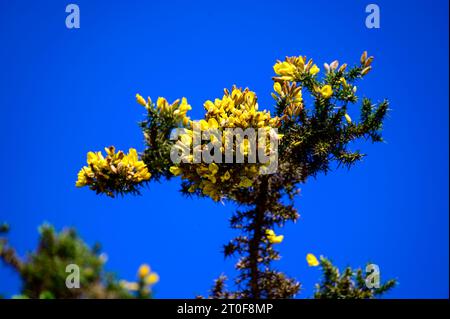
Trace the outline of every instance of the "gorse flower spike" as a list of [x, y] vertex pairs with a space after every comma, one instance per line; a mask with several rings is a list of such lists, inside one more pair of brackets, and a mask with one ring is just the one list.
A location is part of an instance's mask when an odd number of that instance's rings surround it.
[[[193, 121], [189, 129], [185, 129], [174, 146], [180, 150], [191, 149], [196, 132], [195, 129], [206, 131], [217, 130], [219, 138], [212, 134], [210, 141], [202, 141], [197, 151], [202, 151], [209, 147], [209, 143], [218, 143], [223, 146], [227, 144], [227, 128], [240, 128], [244, 130], [248, 128], [265, 129], [268, 133], [271, 128], [278, 127], [280, 118], [272, 117], [268, 111], [259, 111], [256, 94], [248, 89], [243, 90], [234, 86], [231, 91], [225, 90], [222, 98], [204, 102], [206, 113], [204, 118], [198, 121]], [[188, 189], [193, 192], [198, 189], [203, 195], [211, 197], [214, 201], [218, 201], [222, 198], [232, 198], [234, 191], [240, 188], [248, 188], [252, 186], [255, 178], [260, 174], [260, 168], [268, 164], [262, 163], [223, 164], [219, 163], [194, 163], [193, 155], [189, 153], [188, 157], [183, 157], [180, 163], [169, 168], [170, 172], [175, 176], [180, 176], [186, 181]], [[245, 156], [249, 154], [250, 148], [248, 137], [244, 137], [241, 143], [232, 149], [234, 158], [238, 151]], [[265, 153], [269, 157], [270, 147], [268, 134], [264, 144], [266, 148]]]
[[150, 179], [151, 175], [148, 170], [144, 162], [139, 160], [137, 152], [134, 148], [130, 148], [128, 155], [121, 151], [116, 153], [114, 146], [105, 148], [106, 154], [105, 158], [101, 152], [89, 152], [87, 155], [87, 166], [85, 166], [79, 171], [76, 186], [79, 187], [89, 186], [90, 188], [98, 193], [103, 193], [112, 197], [117, 193], [123, 194], [137, 192], [137, 186], [141, 183]]

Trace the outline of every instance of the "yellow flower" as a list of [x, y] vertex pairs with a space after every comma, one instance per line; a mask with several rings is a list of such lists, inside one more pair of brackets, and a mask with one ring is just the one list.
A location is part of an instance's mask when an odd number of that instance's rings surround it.
[[332, 88], [330, 85], [324, 85], [320, 90], [321, 95], [325, 98], [327, 99], [331, 97], [333, 93]]
[[208, 127], [212, 129], [217, 129], [219, 126], [217, 121], [215, 120], [217, 119], [211, 118], [208, 121]]
[[268, 237], [269, 241], [273, 244], [278, 244], [282, 242], [284, 238], [284, 236], [282, 235], [277, 235], [279, 236]]
[[182, 169], [176, 166], [171, 166], [169, 169], [169, 170], [173, 175], [177, 176], [181, 174], [182, 173]]
[[217, 173], [219, 169], [218, 165], [214, 163], [210, 163], [208, 167], [209, 171], [213, 174], [216, 174]]
[[77, 178], [78, 176], [76, 183], [76, 187], [82, 187], [86, 185], [87, 185], [87, 170], [91, 170], [90, 169], [89, 167], [83, 167], [79, 172]]
[[272, 245], [273, 244], [278, 244], [282, 242], [284, 238], [284, 236], [282, 235], [276, 235], [274, 231], [270, 229], [267, 229], [266, 232], [266, 237]]
[[187, 100], [184, 96], [182, 99], [181, 105], [180, 103], [179, 109], [181, 113], [186, 113], [187, 111], [192, 109], [192, 108], [187, 102]]
[[347, 87], [347, 83], [344, 77], [341, 77], [339, 81], [344, 87]]
[[146, 101], [140, 94], [136, 94], [136, 98], [137, 102], [143, 106], [146, 106], [147, 105]]
[[226, 172], [221, 178], [222, 181], [226, 181], [230, 179], [231, 175], [230, 175], [229, 171], [226, 171]]
[[145, 277], [150, 273], [150, 269], [149, 265], [145, 264], [143, 264], [139, 267], [138, 272], [138, 274], [139, 278], [143, 279]]
[[253, 181], [247, 178], [248, 177], [245, 177], [241, 178], [241, 180], [239, 184], [240, 187], [245, 187], [247, 188], [252, 186], [253, 185]]
[[265, 233], [266, 233], [267, 236], [275, 236], [275, 232], [271, 229], [267, 229]]
[[153, 272], [152, 271], [145, 279], [145, 283], [148, 285], [152, 285], [156, 284], [159, 280], [159, 277], [157, 273]]
[[311, 75], [315, 75], [320, 72], [320, 70], [315, 63], [310, 69], [309, 72]]
[[204, 104], [205, 109], [210, 112], [214, 110], [215, 108], [215, 106], [213, 102], [208, 100], [208, 102], [207, 100]]
[[273, 86], [274, 91], [280, 95], [282, 95], [282, 91], [281, 84], [279, 82], [275, 82]]
[[307, 262], [310, 267], [315, 267], [319, 265], [320, 263], [314, 254], [308, 253], [306, 257]]
[[164, 111], [168, 110], [169, 107], [168, 103], [166, 99], [162, 97], [158, 97], [157, 102], [157, 108], [162, 111]]
[[134, 163], [138, 161], [138, 155], [136, 149], [132, 148], [129, 149], [129, 155], [128, 153], [127, 157], [130, 162], [130, 163]]
[[[264, 128], [269, 130], [280, 125], [280, 118], [272, 117], [268, 111], [259, 111], [256, 94], [248, 89], [243, 90], [233, 85], [232, 90], [225, 89], [223, 97], [204, 102], [206, 113], [203, 118], [191, 123], [190, 128], [186, 134], [181, 136], [180, 141], [176, 143], [180, 148], [184, 145], [190, 147], [197, 138], [197, 130], [222, 129], [222, 137], [213, 135], [209, 139], [214, 146], [222, 143], [221, 149], [223, 153], [230, 137], [226, 128]], [[228, 171], [225, 164], [213, 163], [206, 165], [202, 163], [193, 163], [193, 154], [183, 156], [183, 160], [191, 163], [194, 165], [182, 165], [177, 168], [170, 168], [172, 173], [179, 174], [192, 183], [188, 191], [193, 193], [197, 190], [217, 201], [229, 195], [234, 190], [240, 187], [251, 187], [255, 178], [259, 173], [259, 169], [263, 164], [254, 164], [244, 165]], [[232, 151], [235, 155], [241, 146], [244, 156], [253, 149], [249, 147], [248, 140], [240, 145], [235, 144], [232, 140]], [[195, 150], [204, 151], [207, 144], [205, 140], [195, 146]], [[271, 148], [267, 147], [266, 156], [270, 153]], [[267, 136], [266, 146], [270, 144]], [[281, 87], [281, 82], [275, 88]], [[301, 99], [301, 92], [297, 97]]]
[[203, 131], [205, 131], [209, 129], [209, 127], [208, 122], [202, 119], [202, 120], [199, 121], [200, 125], [200, 129]]
[[273, 68], [276, 74], [283, 76], [293, 76], [296, 70], [296, 67], [292, 64], [288, 62], [284, 61], [285, 62], [279, 62], [274, 65]]

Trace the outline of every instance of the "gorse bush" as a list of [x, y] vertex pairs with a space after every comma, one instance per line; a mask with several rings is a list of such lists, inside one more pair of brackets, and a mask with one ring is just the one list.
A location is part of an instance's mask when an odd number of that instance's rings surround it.
[[[239, 271], [231, 290], [227, 290], [224, 276], [220, 277], [212, 289], [211, 298], [288, 298], [296, 296], [300, 288], [300, 282], [273, 268], [273, 262], [281, 257], [275, 247], [284, 241], [281, 229], [286, 222], [295, 222], [299, 216], [294, 204], [300, 185], [319, 174], [340, 166], [349, 168], [363, 158], [364, 154], [351, 148], [352, 143], [360, 139], [376, 142], [382, 141], [381, 130], [388, 108], [388, 102], [373, 103], [369, 98], [358, 99], [356, 83], [371, 71], [373, 59], [364, 52], [356, 66], [341, 65], [336, 61], [324, 65], [323, 73], [312, 60], [303, 56], [289, 57], [274, 64], [273, 91], [274, 106], [272, 112], [260, 108], [255, 92], [235, 86], [224, 90], [223, 97], [204, 102], [205, 114], [201, 120], [191, 120], [188, 113], [192, 108], [184, 97], [171, 103], [161, 96], [155, 102], [138, 94], [135, 99], [147, 110], [146, 118], [140, 123], [146, 144], [139, 157], [133, 148], [127, 155], [121, 151], [116, 152], [114, 147], [106, 147], [106, 157], [100, 152], [89, 152], [86, 165], [78, 174], [77, 187], [86, 186], [100, 194], [111, 196], [139, 193], [142, 186], [162, 179], [181, 178], [181, 191], [184, 195], [210, 198], [214, 201], [231, 201], [239, 207], [230, 220], [230, 226], [239, 232], [238, 236], [225, 245], [223, 250], [226, 257], [238, 257], [236, 267]], [[370, 298], [393, 287], [393, 282], [388, 282], [382, 290], [373, 291], [360, 284], [365, 277], [358, 271], [346, 270], [340, 277], [327, 259], [317, 260], [314, 255], [308, 255], [308, 263], [312, 266], [322, 265], [324, 272], [324, 283], [318, 287], [317, 298], [335, 297]], [[251, 129], [258, 132], [258, 137], [251, 136]], [[255, 161], [255, 154], [267, 160]], [[356, 114], [359, 108], [359, 114], [352, 119], [348, 113]], [[229, 161], [240, 156], [244, 161]]]
[[[99, 243], [91, 247], [81, 240], [73, 228], [69, 228], [57, 233], [51, 225], [45, 224], [39, 227], [39, 239], [37, 249], [29, 254], [23, 259], [19, 257], [16, 251], [10, 244], [6, 236], [0, 236], [0, 260], [16, 271], [22, 281], [21, 294], [14, 298], [36, 298], [47, 299], [62, 298], [66, 299], [83, 298], [103, 299], [108, 298], [150, 298], [152, 294], [151, 287], [159, 281], [158, 275], [150, 270], [149, 266], [144, 264], [138, 269], [138, 282], [118, 281], [113, 273], [103, 270], [107, 258], [105, 254], [101, 252]], [[79, 287], [68, 287], [67, 281], [71, 272], [68, 265], [76, 265], [79, 270], [78, 277]], [[5, 223], [0, 229], [0, 235], [8, 233], [9, 227]]]

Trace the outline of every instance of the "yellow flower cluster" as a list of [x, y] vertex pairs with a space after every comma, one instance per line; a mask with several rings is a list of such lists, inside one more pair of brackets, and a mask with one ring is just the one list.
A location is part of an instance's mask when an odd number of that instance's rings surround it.
[[276, 235], [274, 231], [270, 229], [267, 229], [266, 232], [266, 237], [271, 244], [278, 244], [282, 242], [284, 238], [284, 235]]
[[280, 76], [275, 78], [276, 80], [287, 81], [298, 81], [303, 73], [308, 73], [313, 76], [320, 72], [320, 70], [313, 62], [311, 58], [307, 63], [306, 61], [306, 57], [299, 56], [297, 57], [286, 57], [285, 61], [278, 61], [273, 67], [275, 73]]
[[146, 264], [142, 264], [139, 268], [138, 271], [138, 275], [139, 279], [144, 281], [147, 285], [152, 285], [158, 282], [159, 281], [159, 277], [157, 273], [153, 272], [151, 272], [151, 270], [150, 266]]
[[[158, 97], [156, 104], [156, 110], [161, 114], [165, 116], [170, 116], [181, 123], [185, 126], [189, 125], [190, 119], [187, 115], [187, 111], [192, 109], [191, 105], [189, 105], [186, 98], [184, 96], [181, 100], [177, 99], [171, 105], [166, 99], [162, 97]], [[136, 94], [136, 98], [137, 102], [143, 106], [148, 110], [153, 107], [152, 101], [149, 96], [146, 101], [140, 94]]]
[[[204, 119], [191, 123], [190, 129], [184, 132], [177, 143], [178, 147], [192, 150], [195, 128], [199, 128], [202, 132], [212, 129], [218, 129], [221, 134], [221, 141], [217, 140], [217, 136], [211, 135], [211, 143], [219, 143], [222, 154], [227, 141], [227, 132], [224, 128], [240, 128], [244, 130], [248, 128], [253, 128], [257, 131], [261, 127], [269, 133], [270, 129], [278, 126], [280, 119], [276, 117], [272, 118], [269, 111], [258, 111], [258, 105], [255, 93], [247, 89], [243, 90], [234, 86], [231, 91], [225, 89], [222, 99], [209, 100], [204, 103], [206, 114]], [[264, 163], [225, 164], [217, 163], [193, 163], [193, 155], [191, 154], [176, 166], [171, 166], [170, 171], [175, 175], [181, 175], [182, 179], [187, 179], [192, 183], [188, 191], [193, 192], [199, 189], [206, 195], [217, 201], [226, 196], [230, 191], [240, 187], [247, 188], [252, 186], [255, 177], [259, 175], [259, 169]], [[233, 157], [236, 153], [236, 147], [245, 157], [250, 153], [249, 140], [245, 137], [240, 146], [233, 145]], [[265, 151], [266, 155], [270, 153], [270, 145], [267, 133], [267, 139], [264, 144], [266, 147]], [[200, 146], [203, 151], [210, 141], [203, 141]]]
[[[283, 83], [284, 81], [293, 82], [301, 81], [302, 75], [307, 74], [314, 76], [320, 72], [320, 70], [315, 63], [314, 65], [312, 58], [306, 63], [306, 57], [299, 56], [297, 57], [286, 57], [285, 61], [278, 61], [273, 67], [274, 71], [278, 76], [274, 78], [275, 82], [274, 87], [274, 91], [281, 96], [283, 96], [286, 86], [283, 87], [279, 82]], [[315, 88], [315, 91], [320, 94], [323, 98], [328, 99], [333, 95], [333, 91], [330, 85], [327, 84], [320, 87]], [[328, 70], [336, 68], [338, 65], [336, 60], [331, 66], [326, 65], [326, 69]], [[341, 66], [345, 69], [346, 65]], [[342, 82], [343, 86], [347, 83]], [[291, 109], [295, 107], [291, 105]]]
[[131, 282], [124, 280], [120, 281], [121, 286], [128, 290], [132, 291], [145, 290], [148, 292], [149, 288], [155, 284], [159, 281], [159, 276], [156, 272], [152, 272], [149, 265], [145, 264], [143, 264], [139, 267], [138, 272], [138, 282]]
[[101, 152], [89, 152], [87, 155], [87, 162], [88, 166], [84, 166], [78, 173], [78, 179], [75, 186], [79, 187], [88, 186], [99, 193], [105, 193], [110, 196], [114, 197], [114, 192], [119, 191], [125, 192], [133, 190], [136, 184], [146, 180], [150, 179], [151, 175], [144, 162], [139, 161], [137, 152], [134, 148], [130, 148], [128, 155], [121, 151], [115, 153], [115, 148], [112, 146], [105, 149], [107, 155], [105, 158]]
[[287, 105], [284, 111], [283, 110], [284, 115], [282, 118], [283, 121], [286, 117], [291, 119], [292, 118], [299, 115], [303, 107], [302, 87], [297, 85], [295, 82], [280, 82], [275, 82], [273, 86], [274, 91], [279, 95], [272, 94], [273, 98], [278, 101], [279, 99], [283, 99], [285, 104]]

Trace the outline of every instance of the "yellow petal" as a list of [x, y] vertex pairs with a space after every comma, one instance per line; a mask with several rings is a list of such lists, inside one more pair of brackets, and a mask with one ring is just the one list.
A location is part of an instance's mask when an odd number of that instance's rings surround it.
[[245, 177], [241, 178], [241, 180], [239, 184], [240, 187], [245, 187], [247, 188], [252, 186], [253, 185], [253, 181], [247, 178], [248, 177]]
[[306, 257], [306, 260], [309, 266], [311, 267], [315, 267], [319, 265], [320, 263], [314, 254], [308, 253]]
[[205, 102], [204, 105], [205, 109], [210, 112], [212, 112], [215, 108], [215, 106], [213, 102], [209, 100]]
[[209, 126], [208, 127], [208, 122], [206, 122], [206, 121], [202, 119], [201, 121], [200, 119], [200, 127], [202, 131], [208, 130]]
[[149, 265], [145, 264], [143, 264], [139, 267], [138, 272], [138, 274], [139, 278], [143, 278], [149, 274], [150, 273], [150, 269]]
[[182, 169], [176, 166], [171, 166], [169, 169], [169, 170], [173, 175], [177, 176], [181, 174], [182, 173]]
[[136, 98], [137, 102], [143, 106], [146, 106], [147, 105], [146, 101], [140, 94], [136, 94]]
[[136, 150], [137, 149], [131, 148], [130, 147], [129, 152], [127, 156], [130, 161], [130, 162], [134, 162], [138, 161], [138, 155]]
[[269, 241], [273, 244], [278, 244], [282, 242], [284, 238], [284, 236], [283, 235], [279, 235], [277, 236], [268, 236]]
[[266, 230], [266, 235], [270, 236], [274, 236], [275, 234], [273, 230], [269, 229]]
[[273, 86], [274, 91], [280, 95], [282, 94], [282, 88], [280, 83], [279, 82], [275, 82]]
[[208, 121], [208, 124], [209, 128], [216, 129], [219, 127], [218, 123], [214, 118], [210, 118]]
[[219, 169], [218, 165], [214, 163], [210, 163], [208, 167], [209, 170], [212, 174], [216, 174]]
[[320, 70], [317, 66], [317, 65], [314, 64], [309, 71], [309, 72], [311, 75], [315, 75], [320, 72]]
[[145, 281], [147, 285], [152, 285], [158, 282], [159, 281], [159, 277], [158, 274], [153, 272], [154, 273], [150, 273], [146, 278]]
[[325, 98], [327, 99], [331, 97], [333, 93], [332, 88], [330, 85], [324, 85], [320, 90], [321, 95]]

